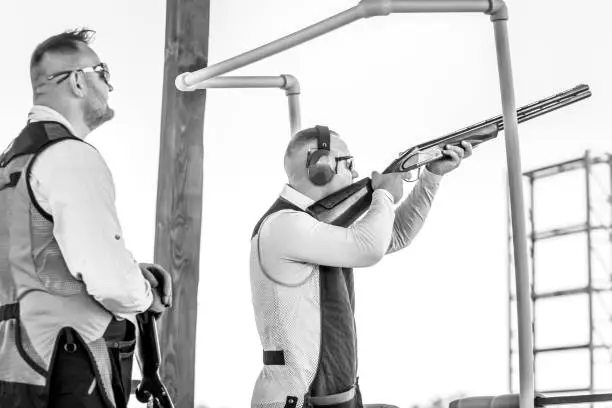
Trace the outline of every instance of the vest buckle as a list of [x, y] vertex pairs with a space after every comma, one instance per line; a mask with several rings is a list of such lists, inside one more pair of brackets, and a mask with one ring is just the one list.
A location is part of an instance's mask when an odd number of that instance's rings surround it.
[[73, 333], [69, 330], [66, 333], [66, 342], [63, 347], [66, 352], [71, 354], [77, 351], [77, 345], [74, 339]]

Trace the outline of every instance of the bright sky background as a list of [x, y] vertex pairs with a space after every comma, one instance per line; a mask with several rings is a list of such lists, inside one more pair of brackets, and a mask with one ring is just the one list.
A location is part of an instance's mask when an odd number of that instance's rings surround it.
[[[356, 271], [361, 383], [365, 402], [387, 402], [405, 407], [459, 392], [470, 394], [500, 394], [508, 392], [505, 153], [502, 137], [482, 147], [459, 169], [445, 178], [424, 229], [412, 246], [368, 269]], [[362, 176], [385, 167], [403, 149], [501, 113], [492, 23], [482, 14], [455, 15], [396, 15], [365, 20], [233, 73], [237, 75], [295, 75], [301, 82], [303, 125], [325, 124], [340, 133], [348, 142]], [[277, 196], [285, 181], [281, 158], [289, 135], [286, 99], [281, 90], [211, 90], [208, 95], [205, 118], [204, 193], [196, 371], [196, 401], [214, 408], [247, 407], [261, 364], [261, 352], [252, 312], [248, 274], [249, 238], [254, 224]], [[32, 49], [45, 38], [69, 28], [87, 26], [99, 32], [92, 46], [111, 67], [115, 89], [110, 98], [117, 117], [88, 138], [103, 154], [113, 172], [117, 190], [117, 206], [129, 247], [140, 262], [153, 259], [165, 25], [165, 3], [145, 0], [90, 2], [71, 0], [37, 0], [5, 3], [0, 18], [0, 37], [4, 39], [0, 103], [4, 131], [0, 137], [0, 145], [5, 147], [24, 125], [32, 100], [27, 66]], [[594, 0], [508, 0], [511, 20], [509, 25], [517, 104], [521, 106], [582, 83], [590, 84], [594, 97], [519, 127], [523, 169], [529, 169], [582, 156], [586, 149], [612, 153], [609, 117], [612, 112], [612, 30], [607, 29], [612, 3]], [[212, 2], [209, 61], [215, 63], [273, 40], [356, 5], [354, 0], [225, 0]], [[544, 213], [560, 226], [569, 223], [567, 202], [583, 193], [580, 180], [559, 185]], [[552, 280], [572, 274], [571, 264], [584, 265], [572, 254], [578, 243], [563, 252], [569, 261], [553, 263], [548, 272]], [[558, 327], [578, 312], [553, 310]], [[553, 249], [551, 258], [562, 253]]]

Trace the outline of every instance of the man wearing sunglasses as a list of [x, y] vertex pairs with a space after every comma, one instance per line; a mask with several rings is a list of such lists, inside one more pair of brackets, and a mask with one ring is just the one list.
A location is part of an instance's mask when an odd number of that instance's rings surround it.
[[28, 115], [28, 124], [0, 157], [0, 406], [24, 408], [125, 408], [129, 397], [135, 336], [135, 315], [148, 310], [161, 314], [171, 303], [171, 278], [159, 265], [137, 264], [126, 247], [116, 212], [113, 180], [108, 168], [97, 150], [83, 140], [89, 133], [112, 118], [114, 113], [107, 103], [111, 89], [109, 69], [89, 46], [94, 31], [84, 29], [66, 32], [49, 38], [36, 47], [32, 55], [30, 68], [34, 105]]
[[251, 406], [261, 408], [325, 407], [330, 408], [394, 408], [388, 405], [373, 404], [363, 405], [357, 382], [357, 344], [354, 316], [353, 268], [362, 268], [375, 264], [386, 254], [406, 247], [422, 227], [443, 174], [455, 169], [473, 151], [468, 142], [463, 147], [449, 146], [444, 150], [445, 158], [427, 165], [409, 196], [398, 207], [394, 207], [403, 197], [403, 173], [372, 174], [373, 201], [364, 216], [347, 228], [335, 226], [318, 221], [307, 210], [313, 203], [350, 185], [358, 175], [347, 145], [336, 133], [322, 125], [299, 131], [289, 142], [284, 159], [288, 181], [277, 200], [256, 225], [252, 235], [250, 271], [253, 304], [256, 322], [263, 350], [264, 366], [254, 388]]

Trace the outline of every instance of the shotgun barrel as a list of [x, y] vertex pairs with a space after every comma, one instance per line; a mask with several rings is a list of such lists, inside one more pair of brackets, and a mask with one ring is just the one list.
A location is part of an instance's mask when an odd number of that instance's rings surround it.
[[[459, 130], [442, 137], [417, 145], [405, 151], [385, 169], [383, 173], [411, 171], [442, 157], [441, 152], [445, 145], [452, 144], [459, 144], [462, 140], [470, 141], [475, 146], [496, 137], [499, 131], [504, 129], [503, 115], [499, 115]], [[370, 178], [364, 178], [318, 201], [309, 207], [308, 211], [319, 220], [333, 225], [348, 226], [361, 216], [370, 206], [373, 191]], [[591, 93], [588, 85], [579, 85], [573, 88], [522, 107], [517, 112], [518, 122], [521, 123], [590, 97]]]
[[[495, 138], [498, 132], [504, 129], [503, 115], [499, 115], [438, 138], [415, 146], [401, 153], [399, 157], [386, 168], [383, 173], [411, 171], [440, 158], [443, 147], [448, 144], [458, 144], [464, 140], [469, 140], [474, 147], [485, 141]], [[573, 88], [522, 107], [517, 110], [518, 123], [521, 123], [592, 96], [588, 85], [581, 84]], [[422, 160], [415, 156], [419, 153], [425, 156]]]

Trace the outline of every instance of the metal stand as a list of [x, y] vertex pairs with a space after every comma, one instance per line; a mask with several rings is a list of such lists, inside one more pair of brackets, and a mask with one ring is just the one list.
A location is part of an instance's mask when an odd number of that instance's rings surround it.
[[[612, 295], [612, 285], [609, 280], [612, 273], [612, 257], [606, 263], [604, 259], [606, 253], [612, 254], [612, 154], [594, 157], [587, 151], [583, 157], [534, 169], [523, 174], [528, 180], [530, 193], [529, 208], [531, 230], [529, 234], [532, 290], [531, 294], [534, 312], [533, 336], [535, 345], [533, 352], [536, 364], [534, 368], [535, 386], [537, 392], [559, 394], [612, 391], [612, 385], [602, 387], [609, 379], [598, 382], [596, 372], [596, 354], [608, 350], [606, 357], [612, 357], [612, 338], [601, 335], [608, 332], [607, 327], [612, 317], [612, 310], [602, 309], [603, 315], [594, 311], [594, 306], [605, 305], [604, 300]], [[576, 195], [581, 190], [585, 192], [585, 222], [554, 228], [543, 229], [536, 216], [537, 188], [542, 186], [542, 180], [567, 173], [584, 171], [584, 187], [563, 184]], [[538, 346], [539, 332], [539, 322], [534, 313], [553, 299], [575, 299], [580, 296], [587, 298], [588, 341], [577, 344], [560, 339], [554, 344], [550, 344], [546, 347]], [[544, 279], [537, 266], [545, 257], [539, 245], [552, 240], [548, 245], [563, 243], [563, 237], [584, 236], [587, 253], [586, 260], [586, 283], [571, 287], [543, 290], [542, 285]], [[558, 386], [548, 389], [543, 389], [538, 378], [538, 356], [554, 353], [560, 357], [562, 353], [575, 353], [577, 349], [588, 351], [589, 366], [588, 379], [579, 387], [570, 389]], [[514, 391], [513, 376], [513, 356], [515, 351], [512, 342], [514, 327], [510, 318], [509, 380], [510, 392]], [[555, 274], [567, 274], [576, 276], [580, 271], [559, 269]], [[599, 241], [595, 238], [597, 234], [607, 234], [609, 239]], [[510, 286], [509, 300], [512, 308], [515, 300]], [[507, 273], [510, 280], [513, 270], [511, 262]], [[598, 276], [597, 266], [604, 268]], [[558, 366], [563, 369], [563, 365], [559, 361]], [[541, 276], [537, 282], [535, 276]]]
[[448, 12], [480, 12], [490, 14], [494, 26], [504, 119], [511, 206], [514, 234], [514, 253], [516, 266], [519, 326], [519, 346], [521, 383], [520, 408], [534, 408], [534, 402], [532, 341], [530, 328], [531, 322], [531, 306], [529, 300], [529, 282], [528, 278], [525, 224], [517, 119], [515, 111], [514, 96], [507, 27], [508, 11], [503, 0], [362, 0], [357, 6], [289, 35], [250, 51], [192, 73], [184, 73], [177, 76], [175, 83], [178, 90], [189, 91], [202, 82], [281, 52], [363, 18], [386, 15], [391, 13]]

